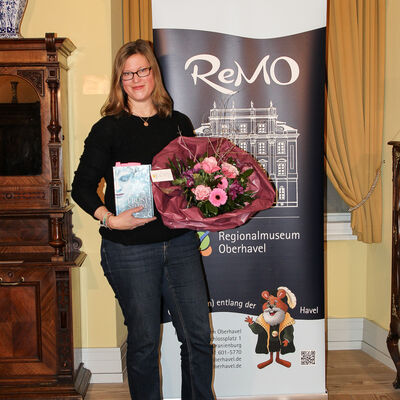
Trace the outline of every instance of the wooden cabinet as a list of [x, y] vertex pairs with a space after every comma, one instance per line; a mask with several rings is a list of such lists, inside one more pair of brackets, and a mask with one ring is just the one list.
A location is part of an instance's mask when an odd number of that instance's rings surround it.
[[53, 34], [46, 34], [46, 38], [32, 39], [0, 39], [0, 399], [63, 399], [76, 400], [84, 398], [90, 379], [90, 372], [81, 365], [75, 369], [74, 364], [71, 270], [82, 265], [86, 255], [80, 250], [82, 241], [73, 234], [72, 217], [73, 206], [70, 201], [69, 190], [67, 91], [67, 59], [75, 47], [69, 39], [57, 37]]
[[393, 199], [392, 222], [392, 264], [391, 287], [391, 317], [389, 333], [387, 339], [387, 344], [388, 350], [397, 370], [396, 378], [392, 385], [397, 389], [400, 388], [400, 355], [398, 346], [400, 335], [400, 142], [393, 141], [388, 143], [392, 146], [393, 176]]

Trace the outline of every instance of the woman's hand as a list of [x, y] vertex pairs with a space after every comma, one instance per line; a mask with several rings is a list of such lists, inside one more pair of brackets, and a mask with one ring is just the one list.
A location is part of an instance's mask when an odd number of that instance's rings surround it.
[[137, 218], [132, 214], [139, 212], [144, 208], [141, 206], [126, 210], [117, 216], [111, 214], [107, 219], [107, 224], [110, 229], [121, 230], [131, 230], [144, 225], [157, 219], [156, 217], [148, 218]]

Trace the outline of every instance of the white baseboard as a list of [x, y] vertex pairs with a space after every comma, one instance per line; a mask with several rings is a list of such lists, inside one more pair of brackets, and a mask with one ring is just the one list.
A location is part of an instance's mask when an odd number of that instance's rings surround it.
[[364, 324], [362, 350], [385, 365], [394, 370], [396, 370], [393, 360], [392, 360], [388, 351], [386, 341], [388, 335], [388, 331], [382, 328], [369, 320], [365, 319]]
[[363, 338], [363, 319], [361, 318], [338, 319], [327, 319], [327, 346], [328, 350], [348, 350], [361, 349]]
[[339, 319], [331, 318], [327, 320], [327, 346], [328, 350], [347, 350], [360, 349], [392, 369], [396, 369], [387, 349], [386, 344], [386, 339], [389, 331], [382, 328], [369, 320], [362, 318], [357, 318]]
[[[353, 350], [358, 349], [363, 351], [395, 371], [394, 364], [388, 352], [386, 345], [386, 339], [389, 332], [374, 323], [364, 318], [329, 318], [327, 321], [327, 350]], [[78, 365], [83, 361], [85, 368], [90, 370], [92, 374], [91, 383], [122, 383], [126, 367], [126, 351], [127, 349], [126, 342], [119, 348], [89, 348], [75, 349], [75, 364]]]
[[125, 341], [121, 348], [83, 348], [75, 349], [75, 365], [81, 361], [87, 369], [91, 371], [91, 383], [122, 383], [124, 379], [124, 375], [126, 367], [126, 354], [127, 346]]

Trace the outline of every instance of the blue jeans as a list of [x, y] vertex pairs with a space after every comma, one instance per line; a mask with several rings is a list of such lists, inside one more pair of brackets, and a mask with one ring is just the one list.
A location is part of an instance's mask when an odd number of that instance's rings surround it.
[[168, 307], [181, 347], [182, 399], [203, 399], [207, 400], [214, 399], [212, 388], [212, 369], [213, 347], [210, 342], [211, 338], [207, 291], [204, 274], [198, 249], [199, 242], [195, 232], [189, 232], [168, 241], [141, 245], [123, 245], [103, 239], [101, 249], [103, 270], [120, 304], [128, 331], [127, 369], [130, 392], [132, 399], [143, 400], [159, 400], [161, 396], [159, 362], [160, 330], [162, 301]]

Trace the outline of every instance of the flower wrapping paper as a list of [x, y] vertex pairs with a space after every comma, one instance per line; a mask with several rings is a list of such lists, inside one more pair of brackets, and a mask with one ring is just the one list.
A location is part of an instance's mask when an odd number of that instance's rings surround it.
[[152, 170], [163, 169], [167, 168], [170, 160], [180, 159], [184, 162], [191, 158], [200, 159], [206, 152], [208, 156], [213, 156], [224, 161], [231, 157], [241, 164], [251, 167], [254, 171], [249, 178], [247, 189], [254, 192], [255, 198], [251, 203], [242, 208], [213, 217], [205, 218], [196, 206], [187, 208], [187, 202], [179, 186], [173, 186], [171, 182], [163, 182], [153, 183], [153, 196], [156, 207], [161, 215], [164, 224], [170, 228], [186, 228], [196, 230], [221, 231], [234, 228], [243, 224], [257, 212], [270, 208], [275, 200], [275, 191], [265, 171], [251, 155], [238, 147], [226, 138], [194, 137], [179, 136], [171, 142], [152, 159]]

